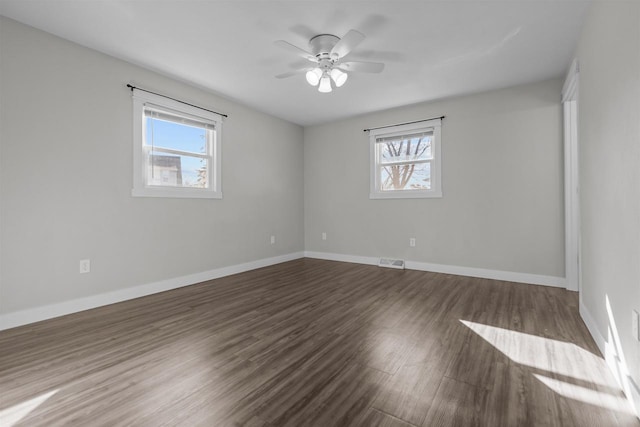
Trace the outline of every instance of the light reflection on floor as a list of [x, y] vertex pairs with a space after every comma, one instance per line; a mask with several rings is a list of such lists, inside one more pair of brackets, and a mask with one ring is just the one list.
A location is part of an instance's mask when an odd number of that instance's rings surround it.
[[602, 392], [545, 376], [537, 374], [533, 374], [536, 378], [552, 390], [562, 396], [575, 400], [620, 412], [624, 412], [629, 414], [634, 415], [633, 411], [628, 402], [624, 397]]
[[[633, 409], [621, 393], [615, 394], [603, 390], [621, 390], [613, 379], [607, 381], [607, 373], [606, 363], [603, 359], [572, 343], [560, 341], [465, 320], [459, 320], [466, 326], [515, 363], [528, 367], [540, 373], [533, 373], [534, 377], [555, 392], [565, 397], [592, 405], [634, 415]], [[555, 378], [553, 376], [563, 376], [566, 381]], [[592, 383], [594, 388], [583, 387]]]
[[56, 389], [51, 391], [4, 409], [0, 410], [0, 425], [3, 427], [11, 427], [15, 425], [19, 422], [35, 409], [59, 391], [60, 390]]

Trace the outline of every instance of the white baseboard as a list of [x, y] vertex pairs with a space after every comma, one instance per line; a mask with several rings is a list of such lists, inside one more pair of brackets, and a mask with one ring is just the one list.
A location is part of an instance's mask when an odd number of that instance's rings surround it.
[[[306, 251], [278, 256], [220, 268], [119, 290], [58, 303], [4, 314], [0, 314], [0, 330], [3, 330], [98, 307], [144, 296], [251, 270], [305, 257], [345, 262], [374, 265], [378, 264], [379, 258], [341, 254]], [[491, 270], [407, 261], [406, 268], [410, 269], [517, 282], [542, 285], [564, 287], [564, 278]]]
[[[593, 317], [580, 298], [579, 305], [579, 312], [587, 328], [597, 345], [607, 364], [618, 384], [624, 392], [631, 406], [635, 411], [636, 416], [640, 417], [640, 390], [638, 386], [628, 374], [624, 378], [620, 378], [620, 372], [626, 373], [630, 372], [624, 358], [616, 356], [608, 347], [614, 346], [616, 344], [609, 343], [601, 333]], [[615, 366], [617, 362], [620, 366]]]
[[410, 269], [473, 277], [520, 283], [556, 287], [565, 288], [566, 279], [562, 277], [551, 276], [505, 271], [447, 265], [407, 261], [405, 266]]
[[583, 320], [600, 351], [603, 356], [605, 352], [606, 341], [604, 337], [600, 332], [596, 325], [596, 323], [592, 316], [583, 303], [582, 299], [580, 299], [579, 304], [579, 311], [580, 315]]
[[[539, 285], [566, 288], [566, 278], [560, 277], [550, 276], [494, 270], [466, 267], [410, 261], [406, 260], [405, 267], [408, 269], [466, 276], [513, 282]], [[319, 252], [305, 251], [304, 257], [363, 264], [377, 265], [379, 258]]]
[[345, 262], [352, 263], [372, 265], [377, 265], [380, 258], [351, 255], [331, 253], [309, 251], [305, 251], [303, 255], [307, 258], [312, 258], [326, 260]]
[[178, 288], [243, 272], [301, 258], [305, 255], [302, 251], [225, 267], [137, 286], [106, 293], [85, 297], [63, 302], [4, 314], [0, 315], [0, 330], [3, 330], [69, 314], [111, 304]]

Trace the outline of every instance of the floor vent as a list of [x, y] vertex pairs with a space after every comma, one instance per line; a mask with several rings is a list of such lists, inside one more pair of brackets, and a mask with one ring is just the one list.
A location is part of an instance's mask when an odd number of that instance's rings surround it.
[[405, 264], [404, 260], [396, 259], [380, 258], [378, 266], [381, 267], [400, 269], [404, 269], [405, 268]]

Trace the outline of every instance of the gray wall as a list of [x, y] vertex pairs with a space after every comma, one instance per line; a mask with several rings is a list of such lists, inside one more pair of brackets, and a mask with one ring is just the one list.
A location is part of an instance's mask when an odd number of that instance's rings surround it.
[[[0, 314], [50, 304], [303, 250], [303, 128], [255, 111], [220, 97], [0, 17], [0, 203]], [[223, 125], [223, 200], [132, 198], [132, 100], [125, 83], [132, 82], [230, 115]], [[91, 258], [91, 274], [78, 274], [79, 259]], [[276, 235], [276, 245], [269, 244], [271, 234]]]
[[[305, 249], [311, 251], [373, 257], [397, 257], [411, 261], [562, 277], [564, 273], [564, 231], [562, 114], [560, 101], [561, 81], [555, 80], [446, 100], [404, 107], [333, 123], [305, 128]], [[442, 165], [443, 199], [426, 199], [369, 200], [369, 146], [366, 128], [432, 117], [446, 115], [442, 125]], [[409, 248], [409, 237], [416, 237], [417, 247]], [[321, 240], [321, 232], [327, 232], [327, 241]]]
[[[557, 80], [385, 111], [306, 129], [249, 109], [226, 99], [3, 18], [1, 22], [0, 234], [0, 314], [76, 299], [303, 250], [374, 257], [389, 256], [419, 262], [562, 277], [564, 272], [561, 111], [559, 100], [561, 82]], [[223, 158], [223, 200], [133, 198], [130, 194], [132, 183], [132, 112], [130, 93], [124, 84], [131, 82], [230, 114], [224, 125]], [[363, 128], [441, 115], [446, 115], [443, 125], [443, 199], [369, 200], [369, 142]], [[92, 273], [78, 275], [78, 260], [91, 258]], [[418, 246], [409, 249], [408, 237], [416, 237]], [[271, 234], [276, 234], [276, 246], [268, 243]], [[329, 235], [326, 241], [320, 240], [323, 231]]]
[[[640, 2], [595, 2], [584, 26], [577, 57], [580, 63], [579, 98], [578, 102], [582, 231], [582, 286], [581, 299], [611, 351], [607, 358], [616, 365], [616, 371], [621, 372], [620, 360], [616, 360], [615, 355], [626, 360], [631, 377], [624, 378], [640, 412], [640, 343], [634, 340], [631, 333], [631, 309], [640, 310]], [[611, 316], [607, 312], [606, 300], [611, 306]]]

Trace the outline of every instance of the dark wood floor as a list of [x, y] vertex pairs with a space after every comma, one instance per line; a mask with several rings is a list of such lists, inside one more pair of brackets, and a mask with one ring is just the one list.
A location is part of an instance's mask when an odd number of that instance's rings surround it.
[[578, 315], [577, 294], [558, 289], [440, 274], [307, 259], [302, 259], [160, 294], [0, 332], [0, 409], [4, 415], [3, 426], [45, 426], [68, 425], [91, 426], [375, 426], [398, 427], [423, 426], [639, 426]]

